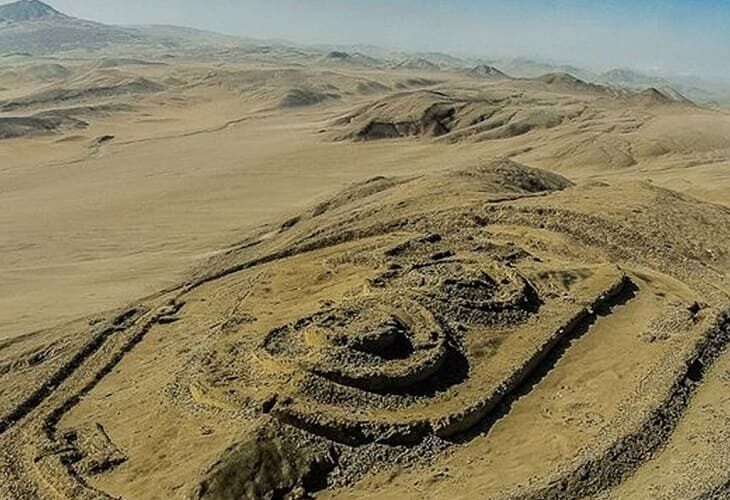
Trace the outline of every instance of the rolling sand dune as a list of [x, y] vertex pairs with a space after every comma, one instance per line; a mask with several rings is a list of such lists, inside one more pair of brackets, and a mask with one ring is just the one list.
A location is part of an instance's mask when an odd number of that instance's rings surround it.
[[[0, 499], [218, 498], [727, 498], [730, 493], [729, 381], [730, 357], [730, 113], [693, 102], [660, 80], [647, 87], [618, 87], [612, 80], [645, 81], [624, 72], [607, 73], [602, 84], [523, 60], [531, 75], [506, 76], [519, 67], [466, 64], [439, 54], [411, 54], [396, 61], [361, 53], [257, 43], [173, 27], [117, 28], [79, 21], [25, 0], [20, 10], [0, 8], [0, 44], [31, 51], [40, 34], [68, 41], [67, 51], [8, 55], [0, 67]], [[92, 33], [93, 51], [78, 51], [78, 33]], [[136, 29], [145, 39], [129, 41]]]

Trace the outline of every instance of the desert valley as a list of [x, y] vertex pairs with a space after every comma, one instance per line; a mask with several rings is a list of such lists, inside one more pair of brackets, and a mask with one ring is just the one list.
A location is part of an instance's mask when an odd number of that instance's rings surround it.
[[0, 499], [439, 498], [565, 499], [730, 498], [730, 84], [682, 80], [617, 69], [600, 72], [518, 58], [494, 60], [360, 47], [328, 47], [249, 39], [172, 26], [113, 26], [71, 17], [37, 0], [21, 0], [0, 9]]

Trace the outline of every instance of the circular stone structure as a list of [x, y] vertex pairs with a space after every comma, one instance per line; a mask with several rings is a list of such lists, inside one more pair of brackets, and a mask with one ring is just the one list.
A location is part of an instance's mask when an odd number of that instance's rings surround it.
[[427, 302], [431, 310], [445, 318], [472, 325], [495, 325], [506, 321], [512, 324], [525, 319], [539, 308], [540, 302], [537, 291], [521, 276], [514, 270], [506, 266], [464, 259], [454, 259], [441, 262], [432, 262], [414, 266], [397, 279], [395, 285], [411, 289], [419, 298], [420, 302]]
[[425, 381], [437, 373], [444, 365], [448, 349], [446, 332], [422, 306], [411, 300], [394, 297], [369, 299], [347, 303], [331, 311], [319, 313], [288, 326], [273, 330], [264, 341], [264, 350], [273, 357], [297, 366], [304, 371], [344, 385], [374, 392], [399, 391]]
[[269, 331], [253, 359], [260, 373], [270, 373], [272, 378], [288, 372], [266, 409], [282, 421], [335, 440], [358, 444], [374, 441], [396, 443], [416, 441], [429, 434], [463, 428], [493, 405], [505, 380], [509, 380], [510, 373], [490, 372], [490, 354], [483, 344], [498, 343], [509, 333], [505, 325], [513, 327], [527, 321], [541, 307], [538, 294], [528, 281], [507, 266], [476, 258], [452, 256], [447, 259], [406, 262], [390, 269], [386, 279], [377, 279], [344, 300]]

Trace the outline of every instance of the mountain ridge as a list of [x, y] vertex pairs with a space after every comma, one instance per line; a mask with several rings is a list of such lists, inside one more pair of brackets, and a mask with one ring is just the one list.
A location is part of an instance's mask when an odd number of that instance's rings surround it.
[[[16, 54], [43, 55], [75, 51], [93, 51], [117, 46], [123, 50], [131, 48], [169, 51], [191, 49], [197, 54], [202, 50], [222, 50], [221, 54], [261, 55], [266, 58], [269, 52], [258, 51], [260, 44], [271, 45], [271, 41], [258, 40], [240, 36], [221, 34], [195, 28], [159, 24], [124, 26], [110, 25], [70, 16], [39, 0], [19, 0], [0, 6], [0, 55]], [[646, 73], [626, 68], [616, 68], [600, 73], [572, 66], [541, 62], [522, 57], [493, 60], [437, 53], [407, 52], [370, 46], [354, 45], [348, 50], [343, 46], [319, 45], [303, 45], [285, 41], [276, 41], [275, 45], [281, 46], [282, 52], [291, 51], [293, 60], [301, 54], [301, 48], [313, 50], [305, 55], [319, 57], [319, 63], [369, 67], [386, 66], [415, 71], [457, 71], [472, 77], [486, 79], [502, 79], [502, 75], [517, 78], [539, 78], [551, 73], [569, 73], [584, 82], [642, 90], [652, 86], [661, 89], [670, 87], [695, 102], [715, 107], [730, 104], [730, 93], [725, 82]], [[347, 57], [330, 57], [334, 54], [347, 55]], [[499, 73], [492, 70], [496, 66]]]

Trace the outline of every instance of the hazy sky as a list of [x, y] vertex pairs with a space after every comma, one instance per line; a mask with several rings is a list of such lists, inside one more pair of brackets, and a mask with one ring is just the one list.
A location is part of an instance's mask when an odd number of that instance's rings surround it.
[[363, 43], [400, 48], [451, 52], [486, 56], [532, 56], [602, 67], [626, 66], [680, 73], [730, 77], [730, 0], [568, 0], [548, 1], [526, 0], [391, 0], [49, 0], [52, 5], [69, 14], [109, 23], [126, 24], [176, 24], [260, 38], [278, 38], [301, 42], [342, 44]]

